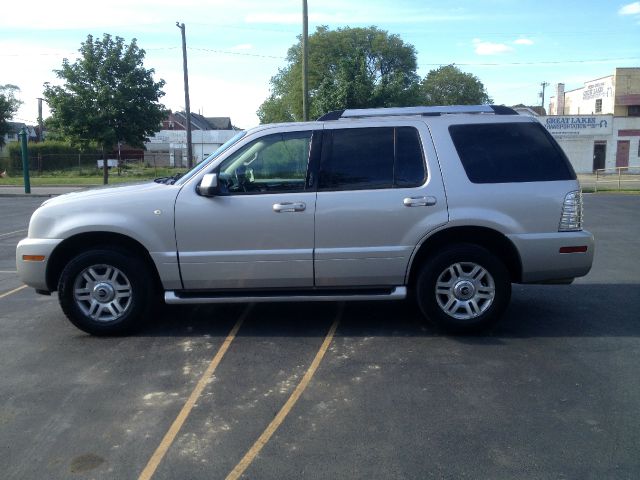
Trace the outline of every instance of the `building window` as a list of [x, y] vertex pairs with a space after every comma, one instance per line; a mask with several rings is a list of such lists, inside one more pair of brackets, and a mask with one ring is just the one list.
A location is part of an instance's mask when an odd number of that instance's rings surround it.
[[602, 113], [602, 99], [596, 99], [595, 102], [595, 113]]
[[640, 105], [630, 105], [632, 106], [628, 106], [628, 116], [633, 117], [639, 117], [640, 115]]

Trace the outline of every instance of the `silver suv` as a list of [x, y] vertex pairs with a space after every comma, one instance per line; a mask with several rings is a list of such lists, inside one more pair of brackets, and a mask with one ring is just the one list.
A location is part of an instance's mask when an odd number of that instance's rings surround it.
[[405, 299], [411, 292], [426, 317], [447, 331], [464, 332], [477, 330], [497, 320], [510, 301], [511, 283], [568, 283], [590, 271], [594, 252], [592, 235], [582, 229], [582, 199], [576, 176], [561, 148], [536, 120], [518, 115], [511, 108], [482, 106], [373, 109], [332, 112], [315, 122], [261, 126], [238, 135], [181, 178], [63, 195], [45, 202], [31, 217], [28, 235], [17, 247], [17, 270], [23, 282], [46, 294], [57, 290], [62, 310], [78, 328], [96, 335], [127, 333], [148, 317], [159, 293], [168, 304], [294, 301], [371, 300]]

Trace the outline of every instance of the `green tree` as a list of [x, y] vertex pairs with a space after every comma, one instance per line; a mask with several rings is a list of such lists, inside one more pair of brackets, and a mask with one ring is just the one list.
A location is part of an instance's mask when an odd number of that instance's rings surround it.
[[0, 85], [0, 147], [4, 146], [4, 136], [11, 131], [8, 122], [17, 111], [22, 102], [16, 98], [16, 94], [20, 90], [17, 86], [9, 84], [4, 85]]
[[[362, 28], [343, 28], [332, 31], [321, 25], [309, 38], [309, 75], [310, 117], [314, 118], [335, 109], [405, 106], [414, 104], [418, 97], [419, 78], [416, 72], [417, 65], [415, 47], [404, 43], [400, 37], [374, 27]], [[257, 113], [262, 124], [283, 121], [298, 121], [302, 119], [302, 48], [300, 40], [288, 50], [287, 63], [271, 80], [271, 94], [260, 107]]]
[[159, 100], [163, 95], [164, 80], [155, 82], [153, 78], [154, 70], [143, 67], [145, 51], [137, 46], [135, 38], [127, 46], [123, 38], [104, 34], [103, 39], [95, 39], [90, 34], [79, 50], [81, 56], [72, 64], [65, 57], [61, 69], [53, 71], [64, 83], [60, 86], [45, 83], [45, 97], [51, 110], [51, 127], [73, 144], [84, 147], [93, 142], [102, 147], [104, 160], [104, 184], [108, 182], [106, 155], [119, 142], [141, 147], [148, 136], [158, 131], [167, 112]]
[[453, 65], [448, 65], [430, 71], [423, 80], [420, 86], [421, 99], [420, 102], [425, 105], [431, 106], [436, 105], [470, 105], [489, 104], [493, 101], [487, 92], [483, 84], [477, 77], [472, 74], [463, 72], [457, 67]]

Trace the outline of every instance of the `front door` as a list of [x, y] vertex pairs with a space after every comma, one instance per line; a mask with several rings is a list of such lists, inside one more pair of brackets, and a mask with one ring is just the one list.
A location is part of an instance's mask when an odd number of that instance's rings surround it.
[[307, 188], [307, 172], [312, 132], [307, 130], [264, 135], [246, 143], [226, 157], [215, 170], [227, 190], [226, 195], [213, 197], [198, 196], [193, 185], [187, 183], [177, 198], [175, 210], [176, 234], [182, 280], [185, 289], [217, 290], [222, 289], [251, 289], [309, 287], [313, 285], [314, 217], [316, 194], [313, 188]]
[[593, 171], [602, 170], [605, 168], [606, 152], [606, 142], [594, 142], [593, 161]]
[[616, 163], [616, 167], [622, 167], [620, 168], [628, 167], [629, 163], [630, 143], [629, 139], [622, 141], [617, 141]]

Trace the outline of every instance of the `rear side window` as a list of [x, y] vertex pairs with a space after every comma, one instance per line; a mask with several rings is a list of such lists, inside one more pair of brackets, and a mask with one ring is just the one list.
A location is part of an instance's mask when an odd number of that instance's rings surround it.
[[382, 127], [378, 128], [366, 128], [340, 129], [325, 131], [319, 180], [319, 190], [344, 190], [375, 189], [399, 187], [407, 188], [422, 185], [425, 179], [424, 159], [421, 145], [417, 130], [411, 127], [403, 127], [393, 128]]
[[410, 127], [400, 127], [395, 129], [396, 133], [396, 152], [394, 178], [395, 178], [395, 186], [404, 188], [411, 187], [416, 187], [422, 185], [425, 180], [425, 174], [423, 150], [417, 130]]
[[449, 127], [452, 139], [470, 182], [479, 183], [534, 182], [539, 181], [574, 180], [576, 176], [564, 153], [542, 126], [536, 123], [495, 123], [485, 124], [454, 125]]

